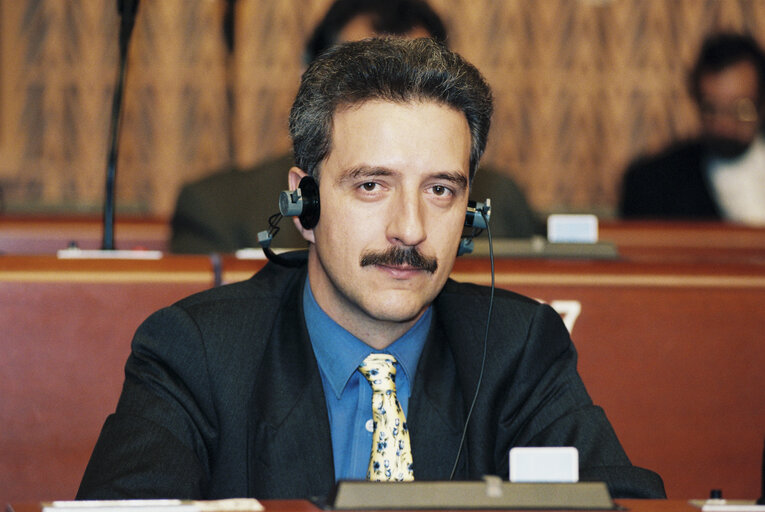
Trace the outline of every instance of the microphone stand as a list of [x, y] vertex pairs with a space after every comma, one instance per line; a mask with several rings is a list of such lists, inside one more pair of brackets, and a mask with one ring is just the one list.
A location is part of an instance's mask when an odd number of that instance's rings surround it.
[[118, 11], [121, 18], [119, 34], [119, 63], [118, 72], [113, 99], [110, 126], [110, 142], [107, 159], [106, 183], [104, 204], [102, 250], [114, 250], [115, 187], [118, 153], [119, 132], [122, 109], [122, 100], [127, 64], [128, 47], [135, 21], [139, 0], [117, 0]]

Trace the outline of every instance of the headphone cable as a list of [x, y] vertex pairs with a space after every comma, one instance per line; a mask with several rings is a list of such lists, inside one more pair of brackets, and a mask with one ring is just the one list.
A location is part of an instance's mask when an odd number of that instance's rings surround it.
[[478, 396], [482, 382], [484, 373], [487, 355], [488, 337], [492, 313], [495, 288], [495, 278], [494, 259], [492, 239], [488, 219], [485, 213], [480, 211], [486, 225], [487, 236], [489, 245], [489, 251], [491, 271], [491, 281], [490, 298], [484, 337], [481, 367], [475, 391], [464, 425], [459, 447], [449, 479], [453, 480], [465, 442], [468, 427]]

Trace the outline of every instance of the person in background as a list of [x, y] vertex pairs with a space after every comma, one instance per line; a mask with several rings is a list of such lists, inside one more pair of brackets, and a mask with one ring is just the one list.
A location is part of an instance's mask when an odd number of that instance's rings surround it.
[[654, 156], [640, 158], [630, 164], [624, 175], [620, 202], [620, 214], [624, 218], [691, 219], [723, 220], [752, 225], [765, 225], [765, 140], [762, 133], [763, 101], [765, 90], [765, 55], [755, 40], [748, 35], [721, 33], [709, 37], [704, 41], [697, 60], [690, 74], [690, 90], [698, 108], [701, 124], [701, 134], [693, 140], [678, 142]]
[[150, 316], [136, 331], [125, 370], [125, 381], [115, 413], [107, 418], [83, 477], [77, 499], [154, 498], [213, 499], [231, 497], [274, 499], [326, 497], [338, 480], [406, 481], [479, 480], [487, 474], [509, 479], [508, 452], [514, 446], [575, 446], [579, 452], [579, 479], [605, 481], [614, 497], [664, 498], [663, 481], [653, 472], [632, 466], [602, 409], [593, 404], [577, 371], [577, 352], [559, 315], [551, 307], [511, 292], [449, 280], [466, 220], [469, 186], [486, 146], [493, 107], [491, 89], [476, 67], [431, 38], [409, 39], [388, 37], [338, 44], [313, 61], [304, 74], [288, 121], [296, 165], [285, 171], [291, 189], [300, 188], [310, 208], [293, 221], [309, 249], [280, 255], [290, 264], [270, 262], [250, 279], [200, 292]]
[[[278, 211], [278, 194], [286, 188], [285, 173], [295, 162], [290, 153], [265, 161], [248, 170], [231, 169], [218, 172], [182, 187], [171, 222], [170, 251], [178, 253], [232, 252], [240, 248], [257, 247], [257, 233], [268, 227], [267, 218]], [[340, 42], [357, 40], [380, 34], [408, 37], [431, 37], [444, 44], [448, 36], [444, 24], [432, 8], [423, 0], [337, 0], [331, 6], [306, 43], [303, 59], [307, 65], [327, 49]], [[543, 228], [518, 185], [505, 173], [483, 167], [479, 178], [472, 185], [471, 197], [483, 202], [487, 197], [492, 199], [491, 230], [493, 236], [522, 238], [541, 233]], [[305, 242], [293, 226], [283, 226], [273, 242], [273, 247], [292, 248], [305, 247]]]

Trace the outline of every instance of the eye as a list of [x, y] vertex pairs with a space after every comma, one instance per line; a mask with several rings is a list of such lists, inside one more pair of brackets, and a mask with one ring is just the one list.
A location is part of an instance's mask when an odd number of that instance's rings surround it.
[[365, 191], [367, 192], [371, 192], [375, 190], [377, 186], [377, 183], [373, 182], [366, 182], [362, 184], [361, 184], [360, 188]]
[[442, 185], [434, 185], [431, 189], [433, 194], [437, 196], [445, 196], [450, 194], [451, 190], [448, 188]]

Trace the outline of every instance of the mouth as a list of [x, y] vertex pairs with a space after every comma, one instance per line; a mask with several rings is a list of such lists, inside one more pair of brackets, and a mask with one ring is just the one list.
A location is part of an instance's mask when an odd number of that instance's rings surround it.
[[393, 278], [402, 280], [409, 279], [426, 271], [422, 269], [416, 268], [409, 266], [395, 266], [380, 264], [374, 266], [389, 275]]

